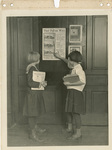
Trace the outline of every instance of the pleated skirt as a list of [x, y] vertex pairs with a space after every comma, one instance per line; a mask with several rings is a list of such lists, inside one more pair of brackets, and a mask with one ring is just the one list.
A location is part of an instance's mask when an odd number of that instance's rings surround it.
[[84, 99], [83, 92], [73, 89], [68, 89], [68, 91], [66, 101], [65, 108], [65, 112], [70, 112], [74, 113], [85, 114], [85, 104]]
[[45, 113], [45, 107], [43, 95], [43, 91], [29, 90], [25, 98], [25, 101], [23, 109], [23, 115], [26, 116], [39, 116]]

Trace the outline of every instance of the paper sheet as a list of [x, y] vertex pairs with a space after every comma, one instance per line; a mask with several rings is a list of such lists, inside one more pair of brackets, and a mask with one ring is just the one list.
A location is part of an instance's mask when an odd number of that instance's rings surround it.
[[[45, 81], [45, 77], [46, 73], [45, 72], [33, 71], [33, 76], [32, 77], [33, 81], [38, 82], [42, 83], [40, 82]], [[30, 88], [33, 90], [44, 90], [44, 88], [41, 84], [39, 88]]]
[[46, 73], [45, 72], [33, 71], [33, 77], [32, 75], [33, 81], [37, 82], [41, 82], [45, 80], [45, 77]]

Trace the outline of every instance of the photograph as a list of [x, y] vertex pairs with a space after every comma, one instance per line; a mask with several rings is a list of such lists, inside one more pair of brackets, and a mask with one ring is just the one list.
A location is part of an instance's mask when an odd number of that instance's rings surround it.
[[37, 148], [56, 148], [57, 146], [63, 148], [71, 146], [73, 148], [87, 146], [92, 147], [96, 146], [105, 148], [109, 146], [109, 111], [110, 113], [109, 104], [110, 103], [108, 94], [109, 88], [108, 80], [109, 68], [109, 62], [108, 64], [109, 56], [109, 41], [110, 43], [109, 34], [109, 18], [107, 14], [94, 14], [84, 15], [72, 13], [72, 15], [57, 15], [55, 14], [51, 16], [44, 14], [40, 15], [29, 15], [25, 16], [21, 15], [14, 16], [7, 15], [4, 20], [5, 24], [6, 24], [3, 29], [4, 33], [3, 50], [4, 62], [2, 72], [5, 75], [3, 79], [6, 87], [4, 99], [2, 105], [2, 113], [4, 120], [4, 126], [2, 126], [4, 133], [2, 133], [4, 140], [6, 137], [6, 143], [7, 150], [15, 147], [19, 149], [24, 148], [24, 149]]
[[69, 28], [69, 41], [70, 43], [74, 43], [79, 42], [79, 44], [82, 40], [82, 25], [70, 25]]
[[82, 55], [82, 46], [78, 45], [69, 45], [68, 52], [68, 54], [72, 52], [73, 51], [79, 51]]

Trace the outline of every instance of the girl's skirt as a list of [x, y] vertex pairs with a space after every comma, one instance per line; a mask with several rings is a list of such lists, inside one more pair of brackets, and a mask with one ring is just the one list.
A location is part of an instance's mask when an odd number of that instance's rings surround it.
[[66, 101], [65, 108], [65, 112], [70, 112], [74, 113], [85, 114], [85, 104], [83, 94], [83, 92], [73, 89], [68, 89], [68, 91]]
[[43, 91], [41, 91], [37, 90], [39, 91], [34, 90], [36, 91], [30, 90], [29, 90], [25, 98], [25, 103], [23, 109], [23, 115], [26, 116], [39, 116], [44, 113], [45, 113], [45, 107], [43, 95]]

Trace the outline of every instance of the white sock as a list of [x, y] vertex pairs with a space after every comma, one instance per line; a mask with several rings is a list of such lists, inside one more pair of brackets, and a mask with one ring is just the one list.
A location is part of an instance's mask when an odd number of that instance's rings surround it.
[[80, 136], [81, 134], [81, 129], [76, 129], [76, 134]]
[[72, 123], [68, 123], [68, 130], [72, 130]]

